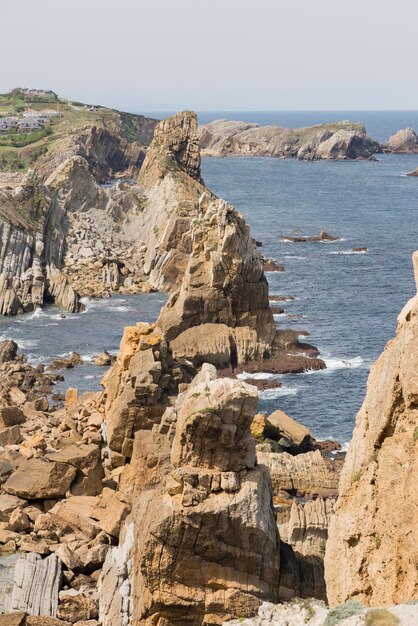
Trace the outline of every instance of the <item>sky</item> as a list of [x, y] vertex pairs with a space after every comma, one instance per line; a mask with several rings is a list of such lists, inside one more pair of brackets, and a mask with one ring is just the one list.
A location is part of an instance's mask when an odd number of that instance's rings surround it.
[[61, 96], [94, 104], [101, 104], [128, 111], [221, 110], [323, 110], [418, 109], [418, 83], [416, 79], [418, 0], [225, 0], [24, 0], [0, 0], [1, 35], [0, 40], [0, 93], [17, 86], [53, 89]]

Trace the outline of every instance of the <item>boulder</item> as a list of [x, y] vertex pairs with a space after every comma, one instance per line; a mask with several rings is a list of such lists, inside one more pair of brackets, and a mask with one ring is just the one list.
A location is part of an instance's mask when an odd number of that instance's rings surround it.
[[9, 445], [13, 445], [21, 443], [22, 439], [22, 435], [19, 426], [15, 425], [16, 426], [11, 426], [0, 430], [0, 446], [4, 447]]
[[98, 607], [97, 602], [91, 597], [79, 591], [73, 589], [68, 591], [62, 591], [60, 595], [58, 613], [59, 618], [67, 621], [73, 624], [80, 621], [84, 621], [94, 619], [98, 616]]
[[5, 407], [0, 407], [0, 428], [2, 429], [24, 423], [27, 420], [21, 408], [14, 406], [7, 406]]
[[107, 367], [111, 365], [114, 359], [110, 353], [106, 351], [104, 351], [95, 357], [94, 362], [95, 365], [102, 367]]
[[101, 498], [97, 500], [90, 516], [97, 521], [99, 527], [105, 532], [115, 537], [118, 537], [120, 532], [121, 526], [128, 514], [130, 510], [128, 506], [118, 498], [114, 491], [105, 488]]
[[50, 499], [64, 496], [71, 484], [76, 474], [76, 468], [66, 463], [52, 462], [40, 458], [24, 460], [11, 475], [3, 486], [3, 490], [7, 493], [13, 495], [26, 499]]
[[267, 417], [264, 433], [266, 438], [274, 439], [278, 441], [283, 437], [291, 448], [298, 452], [304, 452], [308, 451], [312, 444], [312, 440], [310, 434], [309, 429], [305, 426], [297, 422], [281, 410], [277, 410]]
[[11, 340], [4, 340], [0, 342], [0, 365], [7, 362], [14, 361], [17, 355], [18, 346], [17, 343]]

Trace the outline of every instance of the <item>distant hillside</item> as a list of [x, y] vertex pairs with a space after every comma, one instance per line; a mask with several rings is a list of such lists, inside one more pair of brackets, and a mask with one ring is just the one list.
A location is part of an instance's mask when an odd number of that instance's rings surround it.
[[[77, 149], [68, 145], [70, 138], [74, 140], [78, 136], [84, 136], [94, 129], [96, 136], [99, 129], [105, 130], [132, 148], [131, 152], [135, 153], [135, 147], [146, 147], [151, 142], [155, 125], [158, 121], [142, 116], [118, 111], [101, 106], [66, 100], [59, 97], [52, 90], [41, 90], [17, 88], [5, 94], [0, 94], [0, 171], [23, 171], [35, 167], [42, 167], [42, 162], [47, 160], [55, 152], [60, 149], [78, 153]], [[138, 157], [141, 162], [144, 155], [143, 151], [142, 157]]]

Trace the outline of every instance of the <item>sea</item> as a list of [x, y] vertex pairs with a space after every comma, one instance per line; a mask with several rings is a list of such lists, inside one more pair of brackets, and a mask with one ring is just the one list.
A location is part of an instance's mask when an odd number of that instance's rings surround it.
[[[267, 274], [271, 294], [289, 297], [281, 304], [285, 313], [275, 316], [278, 327], [309, 332], [306, 341], [317, 346], [328, 367], [324, 371], [276, 377], [283, 386], [260, 392], [259, 409], [268, 413], [279, 408], [306, 425], [318, 439], [335, 439], [345, 446], [351, 437], [356, 415], [365, 396], [369, 369], [396, 331], [397, 317], [403, 306], [416, 291], [411, 260], [412, 252], [418, 248], [418, 179], [405, 176], [418, 166], [418, 155], [377, 155], [377, 161], [307, 162], [291, 159], [232, 157], [202, 159], [202, 172], [206, 185], [215, 193], [235, 206], [246, 218], [256, 239], [262, 242], [261, 253], [282, 263], [286, 271]], [[85, 365], [63, 372], [65, 381], [58, 384], [58, 391], [74, 385], [81, 391], [99, 389], [104, 370], [92, 364], [92, 357], [105, 349], [116, 354], [124, 326], [143, 320], [153, 322], [165, 300], [164, 293], [85, 300], [86, 312], [61, 316], [61, 312], [53, 306], [20, 317], [0, 319], [0, 337], [14, 339], [32, 363], [46, 363], [56, 356], [64, 356], [73, 350], [83, 354]], [[373, 138], [383, 141], [399, 129], [410, 126], [418, 130], [418, 111], [375, 111], [251, 112], [199, 112], [199, 122], [203, 124], [218, 119], [233, 119], [292, 128], [347, 119], [363, 123]], [[295, 232], [316, 236], [321, 228], [341, 239], [331, 243], [292, 243], [285, 237]], [[149, 113], [160, 119], [170, 113]], [[366, 252], [353, 252], [357, 247], [367, 248]]]

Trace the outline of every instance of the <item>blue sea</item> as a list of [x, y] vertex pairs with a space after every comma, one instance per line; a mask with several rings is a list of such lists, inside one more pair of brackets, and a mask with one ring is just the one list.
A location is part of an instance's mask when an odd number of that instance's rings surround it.
[[[266, 411], [280, 409], [307, 425], [318, 438], [332, 438], [344, 443], [350, 439], [356, 414], [364, 398], [369, 368], [396, 330], [396, 318], [404, 304], [416, 292], [410, 255], [418, 246], [418, 179], [405, 176], [418, 166], [418, 155], [378, 155], [377, 162], [309, 162], [268, 158], [207, 158], [202, 161], [203, 176], [208, 187], [231, 203], [244, 214], [256, 239], [262, 241], [261, 253], [282, 262], [286, 272], [267, 274], [271, 293], [295, 298], [282, 304], [285, 313], [276, 317], [278, 328], [292, 328], [310, 332], [307, 340], [318, 347], [327, 364], [327, 371], [278, 377], [283, 387], [262, 392], [259, 409]], [[90, 364], [91, 356], [103, 350], [117, 351], [124, 326], [140, 320], [153, 321], [166, 298], [162, 293], [89, 302], [85, 313], [62, 318], [54, 306], [17, 319], [0, 319], [0, 336], [14, 338], [34, 362], [46, 362], [53, 357], [75, 350], [88, 357], [85, 366], [64, 372], [65, 380], [59, 387], [76, 386], [81, 390], [99, 389], [103, 370]], [[362, 112], [339, 111], [335, 112], [223, 112], [198, 113], [201, 124], [223, 118], [294, 127], [347, 119], [362, 122], [373, 137], [382, 141], [401, 128], [411, 126], [418, 130], [418, 111]], [[284, 239], [296, 228], [307, 235], [318, 234], [321, 227], [342, 239], [334, 243], [290, 243]], [[367, 247], [367, 253], [353, 253], [354, 247]], [[152, 117], [162, 117], [166, 114], [151, 113]]]

